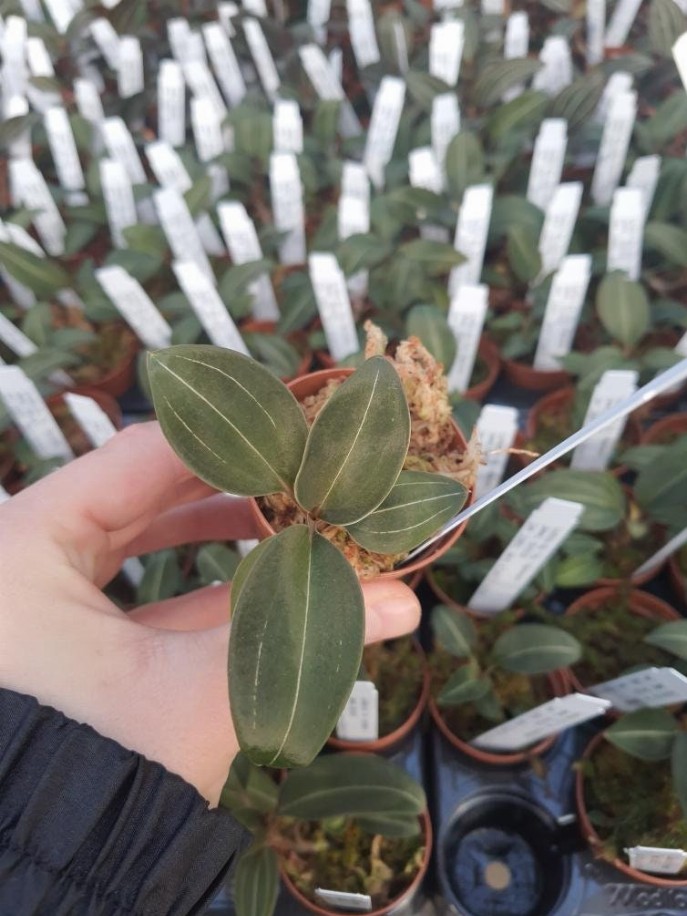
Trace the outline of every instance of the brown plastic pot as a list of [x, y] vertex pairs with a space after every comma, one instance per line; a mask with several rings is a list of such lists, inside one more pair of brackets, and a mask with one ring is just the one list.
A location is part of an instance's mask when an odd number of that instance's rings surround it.
[[[532, 758], [540, 756], [550, 749], [557, 739], [556, 735], [546, 738], [529, 748], [518, 752], [498, 753], [481, 749], [459, 738], [449, 727], [433, 697], [430, 695], [428, 705], [433, 720], [439, 730], [449, 743], [460, 752], [477, 762], [489, 766], [513, 766], [530, 762]], [[547, 677], [552, 698], [564, 695], [569, 692], [565, 677], [558, 672], [552, 672]]]
[[122, 397], [133, 385], [136, 377], [136, 362], [138, 353], [141, 348], [140, 343], [132, 334], [126, 352], [118, 364], [99, 379], [82, 385], [78, 384], [68, 390], [74, 393], [92, 396], [94, 391], [98, 391], [112, 398]]
[[[666, 602], [646, 592], [633, 588], [627, 592], [628, 611], [638, 616], [659, 621], [673, 621], [681, 618], [677, 611]], [[595, 611], [609, 600], [615, 598], [624, 588], [617, 586], [597, 588], [584, 594], [570, 605], [565, 612], [565, 616], [572, 616], [589, 611]], [[586, 686], [582, 684], [574, 673], [573, 668], [564, 669], [564, 675], [572, 691], [586, 692]]]
[[[424, 569], [449, 550], [465, 530], [466, 522], [437, 542], [422, 556], [400, 568], [380, 573], [376, 578], [383, 579], [402, 579]], [[320, 391], [330, 379], [344, 379], [356, 370], [347, 367], [320, 370], [293, 380], [287, 386], [299, 401]], [[262, 540], [276, 533], [263, 514], [256, 500], [252, 498], [249, 503], [258, 531], [258, 537]], [[456, 445], [463, 449], [467, 449], [467, 443], [458, 426], [453, 422]], [[466, 505], [471, 504], [474, 499], [474, 491], [470, 491]]]
[[[421, 865], [413, 881], [403, 893], [384, 907], [373, 910], [366, 916], [392, 916], [396, 912], [407, 905], [417, 892], [427, 872], [431, 855], [433, 843], [433, 834], [431, 821], [427, 812], [425, 812], [419, 816], [422, 832], [425, 838], [425, 849]], [[280, 876], [285, 887], [294, 900], [307, 910], [320, 916], [330, 916], [344, 912], [338, 909], [326, 909], [305, 897], [293, 883], [284, 870], [280, 867]]]
[[[596, 857], [603, 858], [602, 854], [603, 844], [589, 817], [586, 805], [584, 790], [584, 775], [582, 767], [578, 767], [576, 775], [575, 792], [579, 823], [584, 837]], [[657, 887], [674, 888], [687, 887], [687, 879], [661, 878], [631, 867], [620, 859], [616, 858], [609, 863], [632, 880]], [[581, 762], [588, 760], [599, 746], [604, 739], [603, 733], [598, 733], [587, 746], [581, 758]]]
[[[307, 338], [305, 334], [300, 332], [296, 332], [286, 335], [286, 339], [300, 352], [303, 351], [295, 375], [291, 377], [282, 377], [282, 381], [286, 382], [304, 375], [308, 372], [312, 361], [312, 354], [310, 350], [307, 346]], [[245, 332], [249, 333], [274, 334], [277, 327], [276, 322], [270, 321], [247, 320], [241, 323], [240, 328], [241, 333]]]
[[653, 423], [644, 431], [641, 441], [641, 445], [658, 444], [663, 444], [666, 438], [678, 437], [687, 433], [687, 412], [671, 414]]
[[571, 374], [563, 370], [537, 370], [524, 363], [509, 359], [503, 359], [503, 366], [505, 375], [512, 384], [524, 389], [534, 391], [548, 391], [571, 383]]
[[498, 348], [494, 342], [486, 335], [482, 335], [478, 349], [478, 356], [485, 364], [487, 368], [487, 375], [485, 379], [479, 383], [467, 389], [464, 393], [464, 397], [476, 401], [482, 401], [492, 389], [497, 379], [501, 369], [501, 360]]
[[423, 663], [423, 674], [421, 687], [417, 702], [407, 719], [398, 728], [386, 735], [374, 740], [364, 741], [350, 741], [342, 740], [333, 735], [328, 740], [327, 744], [331, 747], [341, 751], [361, 751], [373, 753], [385, 753], [397, 747], [413, 730], [418, 724], [429, 700], [431, 682], [430, 673], [426, 660], [425, 654], [418, 641], [414, 639], [413, 646], [416, 652], [421, 656]]

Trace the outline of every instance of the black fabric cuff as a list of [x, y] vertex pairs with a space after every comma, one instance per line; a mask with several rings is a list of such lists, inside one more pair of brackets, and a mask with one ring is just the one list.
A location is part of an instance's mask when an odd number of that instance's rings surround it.
[[228, 872], [245, 832], [225, 810], [208, 808], [207, 802], [185, 780], [54, 709], [42, 706], [32, 697], [0, 689], [0, 915], [25, 916], [29, 914], [109, 916], [186, 916], [202, 912]]

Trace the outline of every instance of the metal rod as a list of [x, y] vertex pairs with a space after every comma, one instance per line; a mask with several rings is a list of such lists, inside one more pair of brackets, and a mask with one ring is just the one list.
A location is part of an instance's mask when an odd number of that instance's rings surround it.
[[412, 551], [398, 566], [401, 567], [421, 554], [429, 547], [495, 501], [551, 464], [617, 420], [624, 417], [657, 396], [687, 380], [687, 358], [662, 373], [630, 396], [602, 413], [594, 420], [536, 459], [529, 465], [464, 509], [445, 525], [441, 530]]

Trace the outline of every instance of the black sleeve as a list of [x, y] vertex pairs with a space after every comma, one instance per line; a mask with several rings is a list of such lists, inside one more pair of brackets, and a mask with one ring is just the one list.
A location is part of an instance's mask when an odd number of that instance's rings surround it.
[[196, 790], [181, 778], [55, 710], [38, 704], [35, 698], [0, 689], [0, 916], [185, 916], [202, 912], [226, 875], [243, 840], [243, 830], [225, 810], [210, 809]]

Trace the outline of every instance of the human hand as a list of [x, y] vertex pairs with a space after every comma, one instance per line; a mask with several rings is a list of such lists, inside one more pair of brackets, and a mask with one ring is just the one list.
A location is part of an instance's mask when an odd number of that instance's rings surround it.
[[[247, 501], [218, 494], [188, 471], [168, 446], [156, 422], [128, 427], [102, 448], [76, 460], [12, 498], [0, 508], [0, 686], [28, 694], [182, 776], [215, 805], [238, 747], [230, 716], [226, 670], [229, 633], [229, 586], [211, 587], [124, 613], [101, 592], [126, 558], [189, 542], [254, 538], [255, 534]], [[374, 581], [364, 585], [367, 643], [394, 637], [413, 630], [419, 621], [419, 605], [412, 591], [398, 581]]]

